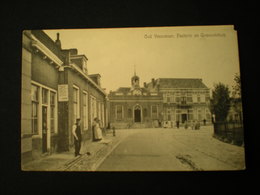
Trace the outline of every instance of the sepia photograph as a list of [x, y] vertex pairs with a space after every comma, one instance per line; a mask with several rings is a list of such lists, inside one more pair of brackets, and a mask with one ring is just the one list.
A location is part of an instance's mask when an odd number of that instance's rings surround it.
[[232, 25], [204, 25], [200, 26], [180, 26], [66, 29], [27, 29], [22, 32], [21, 91], [21, 171], [73, 171], [81, 172], [136, 171], [228, 171], [246, 170], [241, 83], [237, 32]]

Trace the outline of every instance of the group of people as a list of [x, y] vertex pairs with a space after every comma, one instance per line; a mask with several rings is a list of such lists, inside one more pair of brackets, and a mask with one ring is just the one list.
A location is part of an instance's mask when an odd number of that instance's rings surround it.
[[[81, 119], [79, 118], [77, 118], [75, 123], [72, 128], [72, 132], [74, 139], [75, 152], [75, 156], [77, 156], [81, 155], [80, 153], [82, 137], [81, 132]], [[101, 127], [100, 120], [97, 118], [95, 118], [93, 122], [92, 129], [92, 133], [93, 141], [101, 141], [103, 139]], [[91, 155], [89, 154], [91, 153], [87, 152], [88, 155]]]
[[[188, 130], [189, 124], [192, 130], [196, 130], [200, 129], [200, 122], [198, 121], [191, 121], [190, 125], [186, 120], [184, 123], [184, 127], [186, 130], [187, 128]], [[176, 126], [179, 130], [180, 124], [180, 122], [178, 121], [176, 121]], [[203, 120], [204, 124], [205, 126], [206, 124], [205, 120], [204, 122]]]

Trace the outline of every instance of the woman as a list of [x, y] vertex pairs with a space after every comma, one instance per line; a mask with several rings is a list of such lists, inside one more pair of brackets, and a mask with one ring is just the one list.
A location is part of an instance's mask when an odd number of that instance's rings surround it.
[[97, 118], [94, 119], [94, 125], [93, 123], [94, 129], [94, 139], [95, 141], [99, 141], [102, 140], [102, 131], [100, 127], [100, 120]]

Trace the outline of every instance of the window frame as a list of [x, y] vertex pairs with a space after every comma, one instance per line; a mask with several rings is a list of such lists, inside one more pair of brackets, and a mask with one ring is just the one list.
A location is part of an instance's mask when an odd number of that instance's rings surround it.
[[84, 91], [83, 92], [83, 98], [82, 96], [83, 100], [82, 102], [83, 112], [83, 117], [82, 115], [83, 121], [83, 128], [84, 130], [88, 130], [88, 117], [89, 119], [88, 112], [88, 92]]
[[[40, 99], [40, 87], [34, 84], [31, 84], [31, 105], [32, 103], [31, 112], [31, 130], [32, 134], [37, 135], [39, 135], [39, 115]], [[34, 96], [33, 96], [32, 92], [33, 86], [37, 89], [36, 94], [36, 99], [33, 99]], [[35, 111], [36, 116], [34, 116], [34, 107], [36, 108]], [[35, 123], [36, 120], [36, 125]]]
[[[157, 119], [158, 117], [158, 105], [151, 105], [151, 118], [153, 119]], [[153, 107], [157, 108], [156, 109], [156, 114], [155, 116], [155, 112], [153, 112]]]
[[[51, 99], [50, 101], [51, 96], [51, 92], [53, 92], [55, 95], [54, 100], [55, 104], [54, 113], [54, 133], [57, 133], [58, 129], [58, 99], [57, 101], [58, 94], [57, 90], [54, 89], [42, 84], [32, 80], [31, 82], [31, 86], [36, 86], [38, 89], [38, 110], [37, 112], [38, 116], [38, 120], [37, 124], [38, 132], [37, 134], [33, 133], [33, 129], [31, 129], [31, 131], [34, 136], [38, 136], [41, 137], [42, 131], [42, 126], [41, 128], [42, 120], [42, 113], [41, 115], [42, 110], [42, 106], [46, 106], [47, 108], [47, 125], [49, 133], [51, 134], [52, 132], [50, 131], [51, 127], [50, 122], [51, 124]], [[47, 98], [47, 103], [43, 103], [42, 98], [42, 93], [43, 90], [47, 90], [48, 97]], [[31, 111], [32, 113], [32, 110]], [[32, 121], [32, 118], [31, 119]]]
[[[51, 133], [55, 133], [56, 125], [56, 100], [57, 96], [56, 92], [52, 91], [49, 92], [50, 96], [49, 99], [50, 97], [50, 131]], [[52, 99], [51, 95], [54, 94], [53, 101], [52, 103]], [[53, 117], [52, 115], [53, 113]]]
[[[116, 118], [115, 116], [116, 120], [123, 120], [124, 116], [123, 115], [123, 105], [116, 105], [115, 108], [115, 114]], [[118, 112], [119, 108], [118, 110], [119, 106], [121, 109], [121, 118], [118, 117]]]
[[[80, 95], [79, 91], [80, 91], [78, 86], [74, 85], [73, 86], [73, 114], [74, 122], [76, 122], [76, 119], [79, 118], [80, 118]], [[76, 102], [75, 99], [74, 92], [76, 92]]]

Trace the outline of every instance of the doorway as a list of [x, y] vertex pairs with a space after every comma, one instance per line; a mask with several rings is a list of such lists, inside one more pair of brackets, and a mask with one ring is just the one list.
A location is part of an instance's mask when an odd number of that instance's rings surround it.
[[47, 124], [47, 108], [46, 106], [42, 106], [42, 152], [45, 153], [47, 152], [47, 129], [48, 131]]
[[181, 115], [182, 121], [182, 123], [186, 123], [184, 122], [187, 121], [187, 114], [183, 114]]
[[136, 106], [134, 110], [134, 122], [141, 122], [141, 110], [140, 106]]

